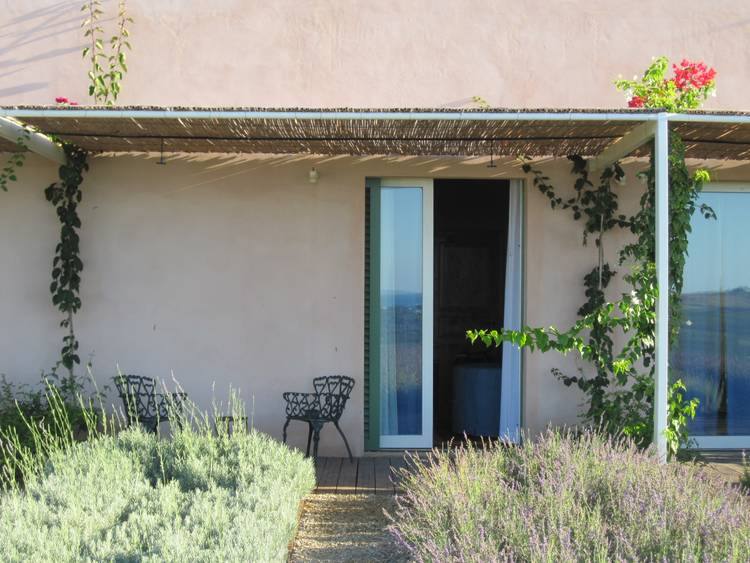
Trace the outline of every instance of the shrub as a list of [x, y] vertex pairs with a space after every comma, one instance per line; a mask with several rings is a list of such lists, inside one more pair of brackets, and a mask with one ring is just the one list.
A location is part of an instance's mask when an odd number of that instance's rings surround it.
[[747, 459], [746, 453], [744, 450], [742, 453], [742, 472], [740, 476], [740, 485], [744, 488], [746, 493], [750, 493], [750, 463]]
[[746, 496], [694, 464], [658, 464], [650, 452], [641, 452], [631, 443], [588, 432], [579, 435], [549, 431], [535, 441], [516, 448], [496, 444], [481, 450], [469, 445], [453, 451], [433, 454], [427, 461], [413, 460], [411, 469], [403, 475], [404, 495], [398, 499], [389, 530], [418, 560], [503, 561], [746, 561], [750, 548], [750, 508]]
[[190, 418], [166, 440], [133, 427], [116, 434], [89, 428], [90, 438], [86, 443], [69, 440], [61, 443], [41, 429], [33, 430], [40, 444], [51, 438], [52, 444], [37, 448], [34, 460], [46, 453], [42, 463], [28, 463], [16, 468], [23, 473], [24, 488], [14, 487], [0, 497], [0, 551], [6, 561], [132, 560], [173, 561], [283, 561], [295, 530], [300, 499], [314, 487], [314, 472], [311, 461], [257, 431], [246, 432], [238, 426], [230, 437], [223, 428], [215, 434], [207, 416]]
[[[52, 417], [53, 403], [56, 399], [64, 404], [74, 432], [81, 433], [86, 429], [84, 410], [79, 399], [86, 388], [81, 378], [74, 375], [61, 377], [55, 373], [42, 374], [38, 386], [32, 387], [26, 384], [15, 384], [7, 380], [4, 375], [0, 375], [0, 434], [5, 434], [10, 431], [16, 434], [22, 445], [33, 447], [34, 443], [31, 427], [43, 425]], [[92, 398], [99, 394], [97, 389], [91, 394]]]

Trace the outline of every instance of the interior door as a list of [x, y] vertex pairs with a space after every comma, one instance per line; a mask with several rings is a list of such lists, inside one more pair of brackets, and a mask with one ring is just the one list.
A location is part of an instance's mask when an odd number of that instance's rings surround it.
[[[433, 184], [432, 179], [380, 179], [379, 186], [371, 188], [371, 329], [372, 333], [370, 355], [374, 361], [374, 374], [378, 380], [376, 401], [371, 401], [371, 422], [376, 420], [379, 430], [378, 448], [432, 448], [433, 406]], [[378, 411], [375, 417], [372, 412], [373, 406]]]

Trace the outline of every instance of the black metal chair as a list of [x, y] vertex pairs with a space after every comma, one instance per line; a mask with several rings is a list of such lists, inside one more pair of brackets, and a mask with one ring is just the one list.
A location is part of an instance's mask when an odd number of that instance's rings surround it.
[[156, 393], [156, 381], [150, 377], [135, 375], [119, 375], [113, 378], [124, 407], [128, 425], [139, 422], [148, 432], [156, 433], [160, 422], [169, 421], [175, 418], [179, 425], [183, 404], [187, 397], [186, 393]]
[[286, 402], [286, 421], [283, 428], [283, 440], [286, 444], [288, 426], [293, 419], [307, 423], [309, 427], [306, 454], [309, 457], [311, 438], [314, 444], [313, 451], [313, 457], [317, 459], [320, 431], [326, 422], [332, 422], [344, 441], [351, 463], [353, 459], [348, 442], [338, 423], [355, 383], [354, 379], [340, 375], [328, 376], [313, 378], [314, 393], [290, 392], [283, 393], [283, 397]]

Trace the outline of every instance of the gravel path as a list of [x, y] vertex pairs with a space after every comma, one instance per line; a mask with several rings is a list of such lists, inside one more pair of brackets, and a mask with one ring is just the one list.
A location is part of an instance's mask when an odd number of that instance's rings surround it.
[[383, 513], [384, 508], [391, 511], [394, 505], [394, 497], [390, 495], [363, 495], [311, 494], [304, 502], [299, 530], [289, 560], [295, 562], [325, 561], [330, 562], [354, 561], [361, 562], [377, 561], [400, 562], [409, 561], [408, 556], [401, 551], [385, 529], [388, 522]]

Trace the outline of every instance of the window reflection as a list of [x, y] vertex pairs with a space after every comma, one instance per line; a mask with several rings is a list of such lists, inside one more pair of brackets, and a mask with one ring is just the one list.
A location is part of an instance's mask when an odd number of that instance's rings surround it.
[[380, 307], [381, 435], [422, 435], [422, 312], [423, 294], [422, 280], [423, 270], [422, 243], [422, 190], [418, 188], [383, 188], [381, 192], [380, 227]]
[[700, 401], [697, 416], [689, 425], [690, 434], [701, 436], [750, 435], [750, 232], [746, 226], [750, 217], [750, 192], [706, 192], [701, 195], [699, 202], [709, 204], [717, 214], [717, 220], [705, 220], [697, 210], [692, 222], [693, 231], [689, 237], [689, 254], [687, 259], [683, 292], [683, 317], [678, 344], [672, 352], [672, 378], [682, 378], [688, 389], [688, 396], [696, 396]]

